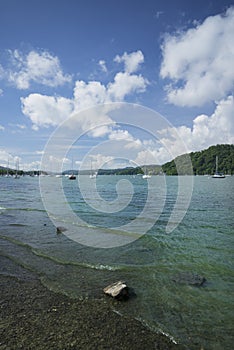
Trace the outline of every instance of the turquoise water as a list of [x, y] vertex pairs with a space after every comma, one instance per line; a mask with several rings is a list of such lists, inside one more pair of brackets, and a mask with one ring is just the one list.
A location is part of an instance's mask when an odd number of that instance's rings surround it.
[[[133, 221], [142, 212], [150, 191], [154, 191], [156, 198], [152, 196], [150, 205], [145, 217], [138, 222], [142, 231], [149, 222], [151, 227], [146, 234], [128, 244], [107, 249], [85, 246], [70, 239], [64, 234], [58, 234], [42, 203], [38, 178], [23, 177], [18, 180], [0, 177], [0, 230], [1, 274], [12, 275], [19, 275], [23, 273], [22, 266], [36, 273], [44, 284], [51, 289], [68, 295], [72, 297], [87, 298], [103, 297], [102, 290], [109, 283], [122, 279], [133, 288], [137, 296], [126, 303], [113, 303], [113, 308], [120, 313], [129, 315], [140, 320], [156, 331], [161, 331], [167, 334], [177, 342], [185, 344], [188, 349], [232, 349], [233, 337], [233, 292], [234, 288], [233, 269], [233, 246], [234, 224], [233, 212], [234, 196], [234, 176], [223, 179], [213, 179], [206, 176], [195, 176], [191, 201], [183, 219], [171, 233], [166, 233], [166, 228], [177, 198], [178, 184], [178, 177], [153, 177], [147, 182], [140, 177], [98, 176], [97, 187], [100, 199], [106, 201], [110, 208], [118, 196], [115, 185], [124, 179], [130, 183], [131, 187], [124, 185], [122, 201], [129, 199], [126, 206], [120, 210], [106, 213], [91, 207], [84, 199], [76, 181], [69, 181], [66, 177], [62, 181], [66, 200], [75, 214], [81, 218], [85, 224], [76, 230], [91, 228], [108, 232], [115, 231]], [[205, 278], [206, 282], [200, 287], [193, 284], [197, 275]], [[53, 176], [42, 180], [47, 182], [49, 192], [54, 181], [60, 181]], [[92, 199], [92, 191], [86, 193], [86, 198]], [[86, 182], [93, 181], [87, 177]]]

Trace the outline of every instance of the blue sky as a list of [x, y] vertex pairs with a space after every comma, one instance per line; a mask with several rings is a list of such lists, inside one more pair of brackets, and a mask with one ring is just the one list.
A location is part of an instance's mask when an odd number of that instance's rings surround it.
[[[206, 148], [213, 144], [224, 143], [234, 143], [233, 100], [234, 72], [233, 68], [234, 54], [234, 8], [231, 1], [220, 0], [210, 1], [108, 1], [73, 0], [61, 1], [48, 0], [34, 1], [0, 0], [0, 165], [6, 166], [8, 162], [13, 167], [18, 156], [21, 168], [40, 168], [40, 160], [47, 142], [53, 131], [72, 116], [77, 115], [76, 128], [85, 133], [63, 158], [64, 167], [68, 167], [74, 157], [76, 168], [80, 166], [86, 154], [98, 143], [109, 142], [107, 150], [95, 149], [90, 154], [96, 168], [108, 161], [109, 167], [116, 157], [128, 159], [135, 164], [141, 164], [153, 162], [161, 164], [184, 151], [177, 139], [183, 140], [188, 151], [194, 151]], [[126, 126], [99, 127], [103, 123], [113, 121], [111, 114], [114, 108], [109, 108], [102, 117], [94, 113], [80, 117], [80, 111], [100, 104], [122, 102], [138, 104], [159, 113], [168, 121], [167, 130], [161, 130], [161, 143]], [[117, 152], [117, 142], [121, 140], [121, 146]], [[56, 164], [55, 154], [50, 159]], [[147, 151], [152, 154], [152, 159], [146, 155]], [[90, 132], [89, 128], [96, 128], [96, 132]], [[128, 153], [121, 152], [127, 148]], [[177, 137], [173, 137], [176, 131]]]

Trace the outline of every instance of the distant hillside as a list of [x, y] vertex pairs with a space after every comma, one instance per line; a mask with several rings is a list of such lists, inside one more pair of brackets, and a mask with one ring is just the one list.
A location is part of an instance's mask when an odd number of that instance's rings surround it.
[[[203, 175], [207, 174], [211, 175], [214, 174], [216, 167], [216, 156], [218, 156], [218, 168], [219, 172], [224, 172], [222, 173], [227, 174], [234, 175], [234, 145], [229, 145], [223, 144], [225, 145], [218, 145], [209, 147], [208, 149], [197, 152], [193, 152], [189, 154], [193, 167], [193, 171], [195, 175]], [[184, 156], [185, 157], [189, 155], [182, 155], [171, 161], [167, 163], [162, 166], [163, 171], [168, 175], [177, 175], [177, 171], [175, 163], [176, 159], [177, 160], [183, 161]], [[181, 175], [187, 173], [186, 168], [181, 167], [183, 168], [179, 170]]]
[[[216, 156], [218, 156], [218, 171], [227, 174], [234, 175], [234, 145], [228, 145], [224, 144], [209, 147], [208, 149], [197, 152], [193, 152], [189, 154], [185, 154], [178, 157], [173, 160], [162, 165], [150, 165], [138, 167], [129, 167], [117, 169], [98, 169], [98, 175], [134, 175], [146, 173], [152, 175], [159, 175], [163, 174], [170, 175], [178, 175], [175, 161], [180, 164], [179, 174], [183, 175], [190, 174], [191, 176], [191, 170], [188, 166], [187, 160], [189, 156], [191, 159], [194, 175], [213, 175], [216, 167]], [[61, 174], [70, 174], [74, 172], [74, 174], [86, 175], [90, 175], [90, 170], [79, 171], [66, 170]], [[32, 171], [24, 172], [20, 169], [19, 174], [23, 174], [34, 175], [39, 174], [40, 171]], [[0, 175], [5, 175], [7, 172], [7, 168], [0, 166]], [[9, 174], [11, 175], [15, 174], [15, 170], [9, 168]], [[47, 174], [45, 171], [41, 173]]]
[[99, 169], [98, 171], [98, 175], [135, 175], [139, 173], [143, 173], [140, 167], [135, 167], [137, 168], [131, 167], [125, 167], [127, 168], [111, 169]]
[[148, 166], [136, 167], [129, 167], [117, 169], [100, 169], [98, 172], [99, 175], [133, 175], [142, 174], [145, 172], [146, 172], [151, 175], [157, 175], [162, 172], [162, 170], [161, 166], [155, 165], [146, 165]]

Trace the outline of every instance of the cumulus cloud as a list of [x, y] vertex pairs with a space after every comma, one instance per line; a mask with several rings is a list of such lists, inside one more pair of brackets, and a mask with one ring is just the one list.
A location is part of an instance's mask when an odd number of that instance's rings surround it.
[[139, 50], [135, 52], [133, 52], [129, 54], [125, 52], [122, 56], [117, 55], [114, 60], [115, 62], [119, 63], [123, 62], [125, 67], [125, 72], [130, 73], [136, 72], [144, 61], [144, 57], [143, 53]]
[[[106, 168], [105, 167], [105, 166], [109, 167], [111, 163], [114, 159], [112, 156], [108, 156], [98, 153], [99, 154], [92, 155], [92, 165], [94, 169]], [[90, 165], [91, 164], [87, 164], [88, 169]]]
[[87, 83], [83, 81], [78, 81], [75, 83], [74, 94], [74, 103], [77, 111], [88, 108], [94, 106], [98, 104], [102, 104], [110, 102], [108, 95], [106, 86], [102, 84], [98, 81], [91, 81]]
[[147, 80], [140, 75], [132, 75], [127, 72], [118, 72], [114, 78], [114, 82], [109, 84], [107, 88], [107, 93], [111, 100], [114, 101], [123, 101], [126, 95], [136, 92], [136, 93], [143, 92], [144, 92], [148, 83]]
[[11, 51], [10, 49], [9, 52], [11, 59], [11, 66], [5, 69], [4, 75], [3, 77], [13, 84], [16, 88], [21, 89], [28, 89], [32, 82], [52, 87], [60, 86], [66, 83], [71, 81], [71, 76], [63, 73], [58, 57], [52, 56], [49, 52], [45, 51], [41, 52], [32, 51], [27, 54], [26, 55], [17, 50]]
[[146, 163], [162, 164], [173, 159], [177, 156], [188, 153], [205, 149], [212, 145], [221, 144], [234, 144], [234, 125], [233, 121], [234, 109], [234, 100], [233, 96], [228, 96], [228, 97], [218, 102], [214, 111], [211, 115], [198, 115], [194, 120], [191, 128], [184, 125], [177, 127], [168, 127], [167, 129], [157, 130], [160, 136], [156, 142], [151, 139], [142, 142], [135, 159], [135, 163], [142, 165]]
[[[90, 81], [86, 82], [81, 80], [76, 81], [72, 99], [68, 99], [61, 97], [46, 96], [39, 94], [31, 94], [25, 98], [21, 98], [22, 108], [22, 112], [30, 118], [33, 124], [33, 129], [38, 129], [39, 127], [56, 126], [73, 114], [97, 105], [115, 102], [121, 102], [125, 100], [126, 96], [136, 93], [145, 92], [148, 82], [145, 78], [138, 74], [131, 74], [128, 72], [118, 72], [115, 76], [113, 81], [105, 85], [98, 81]], [[98, 116], [94, 114], [87, 114], [84, 118], [80, 117], [80, 125], [82, 129], [87, 130], [87, 127], [93, 128], [102, 122], [105, 123], [112, 121], [106, 116]], [[97, 137], [103, 135], [109, 131], [109, 128], [103, 127], [93, 131], [93, 136]]]
[[62, 122], [69, 116], [73, 109], [73, 105], [71, 100], [61, 97], [56, 97], [43, 95], [34, 93], [35, 94], [31, 94], [25, 98], [21, 98], [22, 108], [22, 112], [32, 120], [33, 127], [36, 131], [40, 126], [47, 127], [51, 125], [55, 126]]
[[[42, 127], [57, 126], [66, 120], [66, 119], [80, 111], [81, 111], [81, 105], [76, 106], [76, 99], [68, 99], [61, 97], [57, 97], [49, 96], [38, 94], [31, 94], [25, 98], [21, 98], [22, 108], [22, 112], [31, 119], [33, 125], [32, 127], [35, 131]], [[111, 119], [106, 115], [99, 115], [95, 114], [95, 111], [90, 111], [86, 113], [81, 113], [76, 120], [72, 119], [73, 124], [75, 121], [75, 127], [80, 129], [84, 131], [90, 130], [90, 134], [95, 137], [99, 137], [104, 135], [108, 132], [109, 128], [106, 126], [98, 126], [101, 124], [106, 124], [111, 122]], [[90, 106], [88, 102], [82, 101], [84, 102], [83, 107], [89, 108]]]
[[133, 137], [128, 130], [118, 129], [117, 130], [113, 129], [112, 129], [110, 134], [109, 135], [109, 140], [116, 141], [120, 141], [123, 143], [124, 141], [123, 147], [127, 150], [137, 150], [141, 148], [142, 148], [142, 142], [140, 139]]
[[126, 130], [113, 130], [113, 131], [109, 137], [110, 140], [119, 140], [130, 141], [130, 142], [134, 141], [134, 139], [132, 135]]
[[3, 130], [1, 131], [5, 130], [5, 127], [1, 125], [0, 126], [0, 131]]
[[188, 152], [197, 151], [208, 148], [209, 146], [219, 144], [234, 144], [234, 125], [233, 121], [234, 109], [234, 103], [233, 96], [228, 96], [227, 98], [220, 101], [216, 106], [214, 113], [210, 116], [203, 114], [198, 116], [194, 119], [192, 128], [181, 126], [177, 128], [165, 130], [161, 132], [162, 139], [161, 140], [170, 153], [178, 155], [182, 154], [181, 149], [181, 143], [174, 141], [179, 138], [174, 135], [180, 135], [180, 139], [183, 140]]
[[144, 149], [138, 152], [137, 156], [135, 160], [135, 163], [141, 166], [144, 165], [156, 164], [159, 165], [164, 163], [165, 159], [169, 159], [170, 156], [167, 151], [164, 147], [157, 148], [153, 148], [147, 147], [147, 149]]
[[230, 7], [224, 15], [209, 16], [202, 24], [196, 24], [196, 27], [175, 35], [167, 35], [163, 43], [162, 48], [163, 59], [160, 72], [161, 78], [169, 78], [171, 82], [166, 89], [169, 102], [179, 106], [201, 106], [207, 102], [219, 100], [223, 98], [233, 90], [234, 82], [234, 72], [233, 68], [234, 56], [233, 33], [234, 33], [234, 7]]

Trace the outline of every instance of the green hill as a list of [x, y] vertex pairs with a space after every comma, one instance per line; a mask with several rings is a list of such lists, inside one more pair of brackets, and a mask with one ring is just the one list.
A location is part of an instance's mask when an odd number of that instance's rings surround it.
[[[203, 175], [207, 174], [211, 175], [214, 174], [216, 167], [216, 156], [218, 156], [218, 171], [227, 174], [234, 175], [234, 145], [228, 145], [224, 144], [222, 145], [218, 145], [209, 147], [208, 149], [197, 152], [192, 152], [188, 155], [184, 155], [180, 156], [169, 162], [164, 164], [162, 167], [163, 171], [168, 175], [177, 175], [176, 163], [177, 161], [181, 164], [186, 157], [190, 156], [193, 168], [194, 175]], [[188, 174], [188, 169], [182, 164], [180, 167], [179, 174], [183, 175], [184, 174]]]

